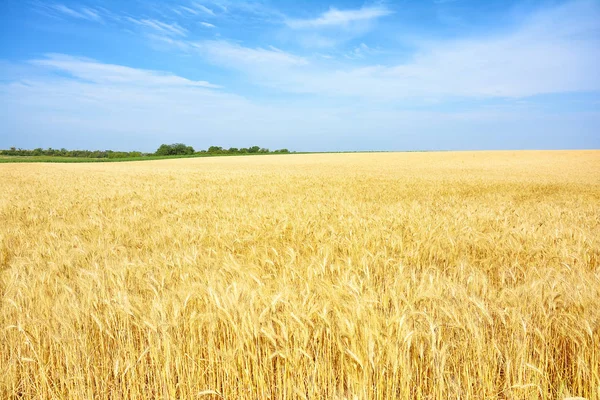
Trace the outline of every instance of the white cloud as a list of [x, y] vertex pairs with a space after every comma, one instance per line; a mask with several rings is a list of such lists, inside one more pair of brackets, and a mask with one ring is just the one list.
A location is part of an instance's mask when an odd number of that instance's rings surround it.
[[213, 16], [215, 15], [214, 11], [203, 5], [197, 2], [193, 2], [192, 4], [196, 9], [201, 11], [209, 15]]
[[214, 64], [241, 71], [252, 75], [252, 71], [268, 71], [269, 67], [276, 71], [282, 72], [291, 68], [300, 67], [310, 63], [305, 57], [295, 55], [272, 46], [265, 48], [260, 47], [254, 48], [245, 47], [239, 44], [224, 40], [212, 40], [192, 41], [178, 40], [163, 36], [157, 35], [148, 36], [157, 43], [161, 43], [184, 52], [199, 55]]
[[305, 58], [288, 53], [273, 47], [267, 49], [263, 48], [250, 48], [226, 41], [218, 40], [205, 40], [207, 41], [191, 42], [187, 43], [190, 49], [194, 50], [215, 63], [229, 67], [246, 71], [260, 69], [264, 69], [269, 67], [277, 69], [296, 67], [306, 65], [309, 63]]
[[74, 77], [97, 84], [130, 85], [141, 85], [147, 87], [159, 87], [163, 86], [176, 87], [193, 87], [218, 88], [218, 86], [209, 83], [205, 81], [194, 81], [170, 74], [157, 71], [138, 69], [117, 65], [100, 63], [95, 60], [58, 54], [49, 54], [46, 58], [29, 61], [32, 64], [53, 69], [68, 73]]
[[[383, 105], [367, 101], [338, 104], [330, 99], [285, 100], [262, 103], [220, 90], [214, 90], [204, 84], [171, 74], [132, 68], [62, 55], [54, 55], [45, 59], [32, 61], [28, 67], [36, 66], [42, 70], [37, 74], [31, 71], [14, 78], [0, 80], [0, 118], [7, 134], [0, 137], [0, 146], [140, 149], [144, 151], [152, 151], [166, 140], [184, 142], [203, 149], [211, 145], [243, 147], [257, 144], [273, 148], [286, 147], [297, 150], [418, 149], [434, 149], [507, 147], [507, 143], [516, 143], [517, 147], [577, 146], [586, 147], [598, 145], [594, 127], [600, 123], [600, 113], [564, 113], [560, 115], [541, 113], [533, 107], [519, 105], [503, 109], [475, 109], [468, 112], [407, 111], [392, 104]], [[461, 141], [447, 132], [461, 132]], [[58, 69], [62, 75], [47, 74]], [[547, 141], [548, 135], [554, 135], [553, 143]]]
[[351, 51], [346, 53], [345, 57], [349, 59], [363, 59], [368, 56], [378, 53], [378, 50], [373, 49], [364, 43], [361, 43], [361, 44], [357, 46]]
[[199, 13], [199, 12], [195, 10], [188, 7], [182, 6], [178, 9], [185, 11], [190, 14], [194, 15], [198, 15]]
[[143, 27], [150, 28], [155, 31], [165, 35], [172, 36], [187, 36], [188, 30], [175, 23], [170, 24], [154, 19], [138, 19], [130, 17], [126, 17], [125, 19], [134, 24]]
[[68, 7], [62, 4], [55, 4], [48, 6], [48, 7], [55, 11], [73, 18], [83, 19], [98, 22], [103, 21], [97, 10], [86, 7], [81, 8], [80, 10], [76, 10]]
[[[285, 147], [280, 135], [286, 122], [301, 121], [303, 116], [291, 114], [283, 115], [273, 108], [252, 103], [240, 96], [213, 89], [202, 82], [196, 82], [171, 74], [100, 63], [96, 61], [61, 55], [54, 55], [46, 59], [30, 61], [30, 64], [40, 68], [40, 73], [8, 82], [0, 80], [0, 101], [7, 106], [0, 109], [0, 116], [8, 133], [0, 139], [0, 144], [21, 146], [19, 141], [29, 137], [39, 146], [101, 148], [130, 148], [151, 151], [166, 140], [186, 142], [195, 146], [223, 145], [240, 147], [258, 144], [274, 147]], [[65, 76], [49, 74], [53, 69], [69, 75]]]
[[208, 28], [215, 28], [215, 25], [214, 25], [210, 23], [204, 22], [200, 22], [201, 25]]
[[[600, 7], [594, 1], [583, 1], [541, 11], [527, 18], [520, 27], [511, 32], [488, 37], [415, 43], [418, 49], [411, 59], [401, 64], [363, 66], [358, 67], [324, 64], [291, 54], [261, 49], [252, 49], [222, 41], [201, 43], [196, 46], [200, 53], [213, 62], [237, 70], [249, 77], [250, 81], [282, 91], [320, 95], [364, 97], [383, 100], [425, 97], [432, 98], [461, 97], [526, 97], [540, 94], [600, 90], [600, 75], [597, 71], [600, 52]], [[357, 48], [358, 55], [363, 55], [367, 48]]]
[[333, 7], [319, 17], [312, 19], [290, 19], [286, 21], [288, 26], [295, 29], [316, 28], [342, 26], [346, 26], [351, 23], [355, 22], [368, 21], [389, 15], [393, 12], [385, 6], [371, 6], [353, 10], [339, 10]]
[[220, 18], [225, 18], [231, 21], [235, 21], [240, 24], [244, 24], [250, 21], [259, 23], [268, 24], [273, 23], [280, 24], [285, 20], [285, 15], [280, 11], [272, 6], [279, 2], [269, 2], [262, 0], [203, 0], [203, 3], [211, 7], [210, 8], [197, 2], [193, 2], [192, 6], [197, 9], [203, 11], [211, 17]]
[[85, 15], [89, 18], [100, 22], [101, 18], [98, 12], [95, 10], [85, 7], [83, 9], [82, 7], [81, 13]]
[[335, 8], [331, 8], [326, 12], [315, 18], [311, 19], [292, 19], [285, 17], [283, 20], [287, 29], [285, 35], [299, 43], [302, 47], [319, 49], [340, 47], [340, 45], [362, 36], [371, 30], [376, 26], [377, 19], [387, 16], [393, 13], [388, 7], [381, 5], [375, 6], [364, 6], [358, 9], [339, 10]]

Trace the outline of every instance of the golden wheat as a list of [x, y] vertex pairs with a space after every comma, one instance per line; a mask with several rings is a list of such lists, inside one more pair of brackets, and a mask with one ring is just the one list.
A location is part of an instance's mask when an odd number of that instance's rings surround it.
[[557, 399], [571, 396], [600, 399], [600, 152], [596, 151], [558, 152], [491, 152], [305, 155], [196, 159], [108, 164], [2, 164], [0, 173], [0, 399], [191, 399], [195, 398], [404, 399]]

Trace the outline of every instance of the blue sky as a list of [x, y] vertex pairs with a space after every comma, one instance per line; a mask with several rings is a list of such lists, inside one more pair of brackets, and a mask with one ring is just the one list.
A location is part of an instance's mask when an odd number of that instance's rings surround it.
[[54, 147], [153, 151], [162, 143], [183, 142], [201, 149], [209, 146], [289, 148], [298, 151], [527, 149], [600, 148], [600, 1], [480, 0], [325, 1], [137, 0], [1, 0], [0, 9], [0, 147]]

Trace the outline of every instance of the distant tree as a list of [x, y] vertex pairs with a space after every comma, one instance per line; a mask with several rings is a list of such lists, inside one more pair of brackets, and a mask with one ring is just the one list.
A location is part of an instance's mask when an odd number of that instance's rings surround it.
[[174, 150], [174, 154], [177, 155], [190, 155], [194, 153], [195, 152], [193, 147], [184, 145], [186, 144], [181, 143], [177, 143], [172, 145]]
[[172, 152], [171, 146], [166, 144], [163, 144], [156, 150], [155, 155], [162, 156], [172, 155], [171, 154], [171, 150]]
[[157, 149], [155, 153], [144, 153], [137, 151], [128, 152], [124, 151], [104, 150], [105, 151], [96, 150], [92, 151], [88, 150], [68, 150], [64, 148], [59, 149], [47, 148], [48, 149], [38, 148], [31, 150], [13, 147], [7, 150], [0, 149], [0, 155], [17, 156], [56, 156], [84, 158], [108, 158], [112, 159], [119, 158], [137, 158], [152, 155], [166, 156], [202, 154], [249, 154], [290, 153], [289, 149], [282, 149], [271, 151], [267, 148], [262, 148], [258, 146], [254, 146], [249, 148], [240, 148], [232, 147], [228, 149], [218, 146], [211, 146], [206, 150], [195, 152], [194, 148], [181, 143], [176, 143], [172, 144], [163, 144]]
[[189, 155], [194, 154], [194, 150], [192, 146], [187, 146], [181, 143], [176, 143], [174, 144], [163, 144], [159, 147], [155, 153], [155, 155], [163, 156], [176, 155]]
[[223, 148], [218, 146], [210, 146], [208, 149], [208, 153], [221, 153], [223, 152]]

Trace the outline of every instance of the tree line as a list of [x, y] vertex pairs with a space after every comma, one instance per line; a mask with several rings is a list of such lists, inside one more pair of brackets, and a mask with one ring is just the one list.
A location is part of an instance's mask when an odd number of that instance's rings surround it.
[[238, 148], [232, 147], [227, 149], [219, 146], [211, 146], [206, 150], [195, 151], [193, 147], [180, 143], [176, 143], [170, 145], [164, 144], [160, 146], [154, 154], [157, 155], [181, 155], [204, 154], [266, 154], [270, 153], [285, 154], [291, 152], [287, 149], [281, 149], [272, 151], [267, 148], [263, 148], [259, 146], [254, 146], [247, 148]]
[[286, 154], [291, 152], [287, 149], [271, 150], [257, 146], [245, 148], [238, 148], [232, 147], [227, 149], [219, 146], [211, 146], [205, 150], [196, 151], [192, 146], [188, 146], [182, 143], [176, 143], [174, 144], [163, 144], [153, 153], [146, 153], [138, 151], [132, 151], [94, 150], [68, 150], [64, 148], [58, 149], [49, 148], [45, 149], [41, 148], [37, 148], [32, 150], [12, 147], [7, 150], [0, 150], [0, 155], [9, 156], [39, 156], [62, 157], [101, 158], [117, 159], [120, 158], [135, 158], [153, 156], [199, 155], [204, 154], [210, 155], [229, 154]]

